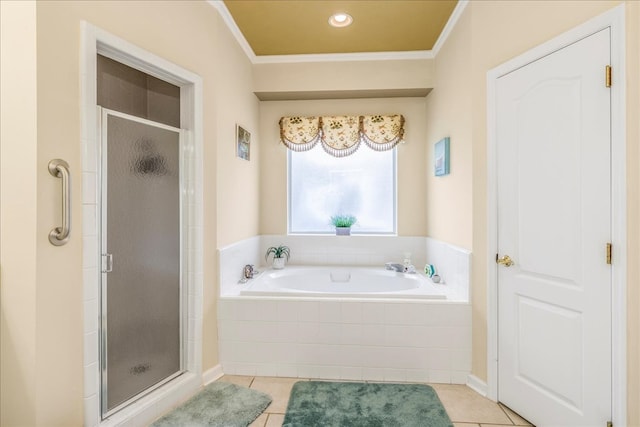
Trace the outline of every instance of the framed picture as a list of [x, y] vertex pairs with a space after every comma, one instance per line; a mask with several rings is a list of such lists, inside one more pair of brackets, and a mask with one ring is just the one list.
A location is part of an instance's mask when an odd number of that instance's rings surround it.
[[434, 149], [434, 168], [435, 176], [441, 176], [449, 174], [450, 170], [450, 137], [446, 137], [436, 143]]
[[239, 125], [236, 125], [237, 157], [249, 161], [250, 159], [250, 150], [251, 134], [245, 129]]

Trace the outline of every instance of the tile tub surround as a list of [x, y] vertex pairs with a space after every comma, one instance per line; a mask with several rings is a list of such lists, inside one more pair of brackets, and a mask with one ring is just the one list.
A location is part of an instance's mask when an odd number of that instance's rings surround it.
[[[219, 356], [225, 374], [360, 380], [408, 381], [465, 384], [471, 368], [471, 308], [468, 302], [470, 252], [426, 237], [362, 236], [339, 237], [333, 236], [296, 236], [264, 235], [244, 240], [219, 250], [220, 282], [220, 296], [218, 303]], [[238, 296], [238, 282], [245, 264], [262, 265], [267, 247], [287, 244], [291, 249], [290, 265], [328, 265], [383, 266], [387, 261], [402, 262], [405, 252], [412, 252], [412, 263], [421, 270], [426, 262], [435, 264], [449, 289], [446, 301], [291, 298]]]
[[325, 300], [280, 298], [222, 297], [218, 300], [219, 356], [225, 374], [355, 380], [408, 381], [465, 384], [471, 368], [471, 308], [468, 303], [436, 302], [405, 302]]
[[219, 249], [220, 289], [220, 296], [238, 295], [236, 284], [241, 278], [244, 265], [253, 264], [263, 271], [265, 262], [264, 255], [268, 247], [283, 245], [289, 246], [291, 250], [290, 265], [326, 265], [383, 266], [387, 261], [402, 263], [405, 252], [411, 252], [411, 260], [417, 270], [421, 271], [427, 262], [436, 266], [437, 271], [449, 289], [448, 295], [451, 301], [469, 301], [470, 267], [471, 253], [468, 251], [431, 238], [390, 236], [336, 236], [264, 235], [250, 238]]

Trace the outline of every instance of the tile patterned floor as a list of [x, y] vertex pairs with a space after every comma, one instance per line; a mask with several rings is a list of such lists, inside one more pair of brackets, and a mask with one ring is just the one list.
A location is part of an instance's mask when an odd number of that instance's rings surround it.
[[[431, 384], [441, 400], [455, 427], [496, 427], [519, 426], [532, 426], [528, 422], [506, 407], [481, 396], [477, 393], [464, 385], [436, 384]], [[281, 427], [292, 387], [298, 381], [305, 381], [309, 379], [241, 376], [235, 376], [225, 375], [219, 381], [225, 381], [265, 392], [271, 396], [273, 400], [271, 404], [260, 417], [259, 416], [249, 427]]]

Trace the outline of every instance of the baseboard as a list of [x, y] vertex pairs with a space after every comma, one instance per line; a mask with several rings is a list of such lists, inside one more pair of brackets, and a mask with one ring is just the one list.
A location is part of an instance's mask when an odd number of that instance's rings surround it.
[[219, 364], [204, 372], [202, 375], [203, 384], [206, 386], [208, 384], [218, 379], [223, 376], [222, 366]]
[[484, 397], [487, 397], [488, 391], [488, 387], [487, 383], [475, 376], [470, 373], [467, 378], [467, 386], [478, 393]]

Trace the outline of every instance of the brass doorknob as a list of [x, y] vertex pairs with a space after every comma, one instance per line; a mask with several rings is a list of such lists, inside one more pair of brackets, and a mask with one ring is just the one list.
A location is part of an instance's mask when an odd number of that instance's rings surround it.
[[505, 256], [498, 258], [497, 256], [496, 258], [496, 262], [501, 265], [504, 265], [505, 267], [509, 267], [513, 265], [514, 265], [514, 263], [512, 259], [511, 259], [509, 255], [503, 255]]

